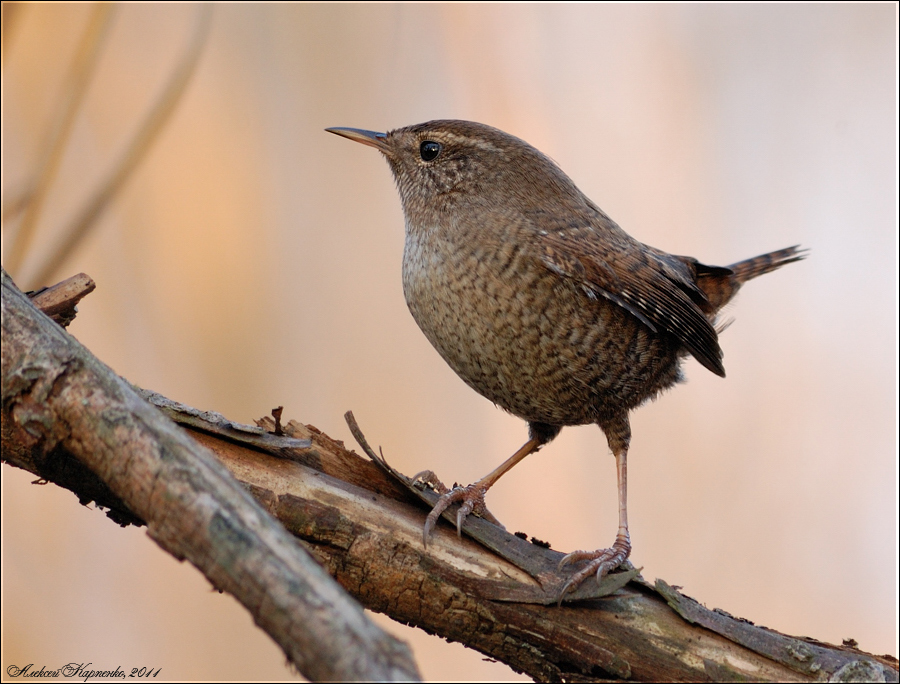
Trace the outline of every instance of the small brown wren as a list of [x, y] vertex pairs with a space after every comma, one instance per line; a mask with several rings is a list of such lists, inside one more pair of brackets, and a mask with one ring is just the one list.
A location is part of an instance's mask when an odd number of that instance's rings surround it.
[[441, 356], [471, 388], [529, 424], [529, 440], [498, 468], [474, 484], [446, 492], [428, 516], [423, 533], [426, 541], [443, 510], [458, 501], [457, 527], [473, 511], [497, 522], [484, 505], [484, 494], [508, 469], [552, 440], [564, 426], [596, 423], [604, 431], [617, 465], [619, 527], [611, 548], [569, 553], [559, 566], [586, 560], [567, 582], [559, 599], [592, 574], [600, 578], [626, 560], [631, 552], [626, 503], [626, 460], [630, 439], [629, 412], [681, 379], [680, 362], [688, 353], [716, 375], [725, 376], [715, 323], [717, 312], [732, 299], [744, 282], [806, 256], [795, 246], [722, 267], [704, 265], [692, 258], [669, 254], [636, 241], [585, 196], [551, 159], [522, 140], [484, 124], [454, 120], [438, 120], [381, 133], [348, 128], [332, 128], [328, 131], [378, 149], [386, 158], [398, 187], [407, 224], [402, 270], [404, 295], [414, 319]]

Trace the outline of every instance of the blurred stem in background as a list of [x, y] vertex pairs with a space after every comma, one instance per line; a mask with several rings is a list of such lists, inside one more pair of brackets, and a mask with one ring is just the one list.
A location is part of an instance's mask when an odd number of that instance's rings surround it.
[[[24, 211], [23, 219], [13, 239], [6, 265], [9, 272], [17, 274], [30, 247], [46, 196], [57, 174], [75, 119], [95, 70], [101, 50], [107, 36], [115, 5], [98, 3], [94, 8], [85, 31], [73, 57], [68, 74], [64, 81], [60, 101], [43, 147], [43, 153], [30, 184], [7, 205], [4, 201], [3, 216], [4, 222], [18, 211]], [[9, 21], [9, 26], [4, 22], [4, 45], [13, 29], [14, 21]]]
[[[49, 282], [68, 257], [96, 224], [102, 213], [144, 158], [167, 123], [185, 91], [205, 46], [211, 24], [213, 5], [200, 5], [195, 28], [186, 50], [124, 151], [108, 175], [62, 233], [56, 244], [42, 255], [35, 270], [37, 275], [20, 283], [27, 288]], [[114, 5], [99, 3], [95, 8], [72, 62], [56, 117], [49, 132], [44, 155], [35, 172], [34, 178], [21, 193], [3, 204], [3, 223], [24, 210], [23, 219], [12, 240], [6, 267], [13, 276], [21, 278], [20, 269], [30, 250], [42, 208], [57, 172], [75, 119], [96, 66], [101, 47], [107, 35]], [[8, 34], [13, 32], [11, 18], [5, 15], [3, 33], [5, 47], [8, 42]]]

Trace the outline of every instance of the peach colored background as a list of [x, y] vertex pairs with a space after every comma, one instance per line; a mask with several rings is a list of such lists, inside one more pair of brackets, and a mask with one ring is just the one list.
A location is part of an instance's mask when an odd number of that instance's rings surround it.
[[[866, 651], [897, 653], [897, 99], [895, 5], [235, 5], [216, 6], [209, 43], [189, 90], [147, 160], [55, 280], [84, 270], [98, 282], [70, 331], [119, 373], [174, 399], [248, 423], [282, 403], [286, 414], [352, 442], [341, 415], [352, 408], [366, 433], [402, 471], [432, 468], [447, 481], [474, 481], [523, 442], [526, 427], [465, 387], [433, 351], [407, 312], [401, 290], [402, 214], [388, 169], [376, 152], [322, 132], [327, 125], [387, 129], [436, 118], [463, 118], [489, 123], [523, 138], [553, 157], [583, 190], [634, 236], [657, 247], [719, 265], [797, 243], [812, 248], [810, 259], [749, 284], [729, 312], [737, 320], [723, 336], [727, 381], [686, 362], [688, 382], [636, 412], [629, 470], [633, 557], [648, 578], [662, 577], [703, 602], [783, 631], [835, 642], [853, 636]], [[198, 571], [167, 556], [138, 529], [122, 530], [63, 490], [28, 485], [32, 477], [3, 466], [3, 666], [91, 661], [96, 667], [161, 667], [165, 679], [291, 679], [282, 655], [233, 599], [213, 592]], [[187, 44], [197, 12], [191, 5], [126, 5], [119, 8], [29, 259], [14, 277], [26, 288], [41, 255], [114, 162]], [[509, 527], [549, 540], [562, 550], [608, 545], [615, 532], [614, 464], [598, 428], [567, 428], [556, 442], [505, 477], [489, 496], [490, 507]], [[3, 72], [3, 191], [9, 197], [32, 173], [72, 53], [91, 11], [88, 5], [23, 6], [6, 42]], [[426, 678], [511, 679], [515, 673], [461, 647], [382, 620], [411, 644]]]

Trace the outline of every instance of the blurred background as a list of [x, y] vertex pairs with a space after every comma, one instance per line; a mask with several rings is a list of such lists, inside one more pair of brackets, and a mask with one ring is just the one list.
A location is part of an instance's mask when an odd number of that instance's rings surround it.
[[[895, 4], [709, 5], [342, 5], [30, 4], [3, 3], [3, 263], [23, 291], [85, 271], [98, 283], [69, 331], [130, 382], [246, 424], [283, 404], [285, 414], [353, 444], [341, 415], [352, 408], [368, 438], [404, 473], [433, 469], [447, 482], [474, 482], [525, 442], [526, 427], [463, 385], [429, 345], [406, 310], [401, 288], [403, 217], [388, 168], [377, 152], [323, 132], [329, 125], [385, 130], [441, 117], [478, 120], [519, 136], [554, 158], [582, 190], [637, 239], [662, 249], [720, 265], [798, 243], [812, 250], [808, 259], [749, 284], [726, 313], [736, 321], [721, 338], [729, 378], [723, 381], [688, 359], [685, 383], [634, 413], [629, 472], [632, 561], [702, 602], [781, 631], [836, 643], [853, 637], [865, 651], [897, 654], [897, 8]], [[198, 571], [167, 556], [140, 529], [120, 529], [66, 491], [29, 485], [34, 476], [2, 467], [2, 666], [91, 662], [98, 668], [160, 667], [164, 679], [295, 679], [279, 650], [230, 596], [216, 594]], [[616, 530], [615, 464], [598, 427], [574, 427], [505, 476], [489, 495], [489, 507], [509, 527], [549, 541], [559, 550], [607, 546]], [[412, 645], [423, 674], [430, 679], [513, 679], [519, 675], [475, 652], [376, 617]]]

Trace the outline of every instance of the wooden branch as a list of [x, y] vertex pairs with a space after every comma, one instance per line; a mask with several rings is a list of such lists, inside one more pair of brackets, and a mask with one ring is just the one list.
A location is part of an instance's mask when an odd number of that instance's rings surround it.
[[25, 452], [39, 470], [47, 460], [71, 455], [95, 475], [134, 517], [146, 522], [151, 538], [179, 560], [189, 559], [217, 589], [230, 592], [250, 611], [258, 625], [268, 632], [302, 673], [312, 680], [410, 680], [419, 678], [408, 648], [373, 624], [296, 541], [241, 487], [214, 456], [135, 393], [134, 389], [97, 360], [73, 338], [38, 310], [14, 285], [4, 269], [2, 273], [2, 458], [11, 462]]
[[[425, 513], [416, 497], [383, 472], [312, 427], [289, 421], [285, 434], [312, 439], [313, 448], [306, 455], [315, 466], [221, 444], [210, 445], [232, 472], [289, 530], [312, 546], [341, 584], [367, 607], [450, 640], [459, 641], [543, 682], [597, 677], [641, 681], [688, 681], [748, 679], [755, 681], [816, 681], [826, 677], [862, 676], [868, 680], [896, 681], [897, 661], [889, 656], [873, 657], [848, 646], [832, 646], [807, 638], [789, 637], [719, 611], [709, 610], [660, 580], [653, 587], [641, 580], [604, 599], [561, 608], [498, 600], [499, 588], [515, 595], [538, 584], [530, 573], [547, 549], [494, 529], [494, 533], [507, 536], [509, 562], [467, 539], [458, 539], [452, 526], [439, 526], [427, 550], [422, 547], [421, 534]], [[270, 430], [275, 423], [267, 418], [257, 422]], [[489, 524], [476, 519], [475, 526]]]
[[[257, 500], [297, 537], [303, 540], [341, 585], [367, 607], [475, 649], [541, 681], [605, 678], [645, 681], [692, 681], [748, 679], [755, 681], [897, 681], [897, 660], [888, 656], [874, 657], [849, 646], [832, 646], [807, 638], [789, 637], [702, 606], [660, 580], [653, 587], [638, 579], [606, 598], [562, 606], [510, 602], [509, 597], [532, 595], [540, 584], [540, 570], [551, 551], [494, 529], [490, 531], [496, 554], [466, 538], [459, 539], [451, 526], [439, 525], [426, 551], [420, 540], [425, 513], [416, 495], [381, 467], [354, 454], [313, 427], [291, 421], [283, 426], [284, 438], [234, 424], [223, 417], [183, 406], [148, 391], [142, 394], [163, 413], [190, 430], [195, 440], [209, 448]], [[4, 460], [7, 452], [6, 362], [4, 358]], [[257, 422], [265, 430], [274, 431], [276, 422], [269, 418]], [[466, 530], [488, 524], [474, 517]], [[80, 497], [91, 497], [75, 485]]]

